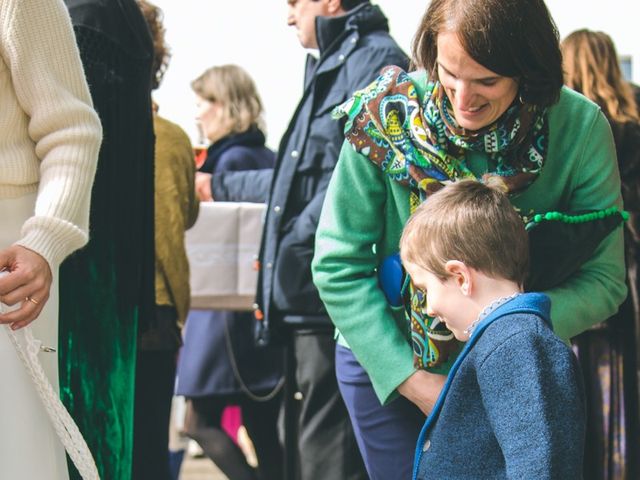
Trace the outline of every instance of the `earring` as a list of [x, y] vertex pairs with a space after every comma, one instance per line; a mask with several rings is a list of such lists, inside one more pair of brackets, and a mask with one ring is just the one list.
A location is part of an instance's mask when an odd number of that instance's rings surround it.
[[526, 103], [523, 97], [524, 94], [526, 97], [527, 89], [526, 85], [521, 85], [518, 92], [518, 99], [521, 105]]

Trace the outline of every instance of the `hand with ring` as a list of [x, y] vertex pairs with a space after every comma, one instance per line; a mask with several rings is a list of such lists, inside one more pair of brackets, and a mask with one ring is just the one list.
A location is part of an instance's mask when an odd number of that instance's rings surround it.
[[20, 307], [6, 313], [0, 314], [0, 324], [9, 324], [13, 331], [22, 328], [30, 323], [38, 317], [48, 299], [53, 277], [49, 264], [40, 254], [21, 246], [14, 245], [0, 251], [0, 266], [4, 267], [4, 271], [9, 273], [0, 277], [0, 301], [10, 307], [21, 303]]

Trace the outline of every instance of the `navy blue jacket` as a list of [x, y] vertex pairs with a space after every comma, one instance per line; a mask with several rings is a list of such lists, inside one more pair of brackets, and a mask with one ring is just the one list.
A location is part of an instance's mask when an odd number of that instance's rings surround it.
[[585, 427], [585, 406], [580, 374], [574, 354], [552, 331], [549, 317], [550, 299], [544, 294], [528, 292], [499, 307], [479, 324], [452, 368], [444, 388], [422, 430], [416, 450], [414, 479], [511, 479], [561, 480], [582, 479], [582, 469]]
[[364, 87], [376, 78], [383, 67], [390, 64], [407, 67], [408, 59], [388, 33], [387, 19], [378, 7], [366, 3], [338, 17], [317, 17], [316, 30], [320, 52], [319, 59], [308, 56], [304, 92], [280, 144], [275, 169], [271, 171], [216, 175], [212, 179], [213, 198], [233, 201], [248, 200], [269, 202], [262, 241], [261, 262], [256, 308], [263, 314], [264, 320], [258, 323], [258, 342], [265, 343], [269, 342], [270, 325], [282, 322], [332, 327], [311, 277], [311, 266], [316, 228], [328, 184], [343, 142], [343, 123], [331, 119], [331, 112], [335, 106], [347, 100], [354, 91]]
[[265, 135], [255, 126], [245, 132], [228, 135], [209, 146], [207, 150], [207, 157], [198, 171], [209, 173], [220, 173], [225, 172], [267, 169], [271, 172], [275, 159], [275, 153], [265, 146]]
[[[276, 348], [256, 348], [253, 338], [253, 315], [249, 312], [214, 311], [210, 310], [191, 310], [188, 315], [184, 335], [184, 345], [179, 358], [177, 373], [176, 394], [191, 397], [245, 394], [233, 370], [232, 362], [234, 362], [245, 385], [257, 394], [274, 388], [282, 374], [282, 353]], [[264, 136], [259, 130], [253, 129], [246, 132], [226, 137], [209, 146], [207, 158], [199, 170], [209, 173], [273, 167], [275, 154], [264, 146]]]

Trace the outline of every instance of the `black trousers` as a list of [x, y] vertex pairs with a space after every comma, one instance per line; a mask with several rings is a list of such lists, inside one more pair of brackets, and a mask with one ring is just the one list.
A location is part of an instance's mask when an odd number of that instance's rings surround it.
[[364, 480], [368, 478], [355, 438], [347, 410], [338, 389], [335, 371], [335, 343], [332, 330], [300, 330], [292, 333], [293, 358], [295, 362], [295, 375], [297, 394], [293, 404], [293, 412], [287, 415], [297, 415], [297, 454], [298, 472], [300, 480]]
[[176, 351], [166, 350], [162, 351], [139, 351], [137, 358], [135, 393], [133, 467], [133, 480], [172, 480], [169, 468], [168, 445], [170, 411], [175, 379], [176, 367]]
[[168, 450], [170, 413], [175, 381], [177, 353], [180, 345], [179, 334], [177, 326], [177, 312], [173, 307], [156, 305], [155, 316], [144, 329], [140, 336], [137, 358], [135, 382], [134, 433], [132, 480], [173, 480], [170, 472]]

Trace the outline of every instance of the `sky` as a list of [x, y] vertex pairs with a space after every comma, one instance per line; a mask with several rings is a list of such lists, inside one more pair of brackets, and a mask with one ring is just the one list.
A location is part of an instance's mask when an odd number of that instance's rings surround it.
[[[300, 47], [294, 29], [286, 25], [287, 0], [150, 0], [164, 10], [166, 37], [172, 52], [171, 63], [162, 85], [154, 94], [162, 116], [180, 125], [196, 145], [200, 142], [195, 124], [195, 100], [189, 83], [210, 66], [234, 63], [246, 69], [254, 79], [264, 102], [268, 146], [276, 148], [301, 95], [306, 52]], [[640, 35], [637, 30], [640, 17], [640, 0], [607, 0], [605, 9], [602, 2], [595, 0], [547, 0], [547, 5], [557, 24], [561, 38], [579, 28], [587, 28], [609, 32], [616, 44], [619, 54], [632, 57], [633, 79], [640, 84]], [[412, 39], [421, 17], [429, 2], [424, 0], [373, 0], [385, 13], [389, 19], [391, 33], [402, 48], [409, 53]]]

